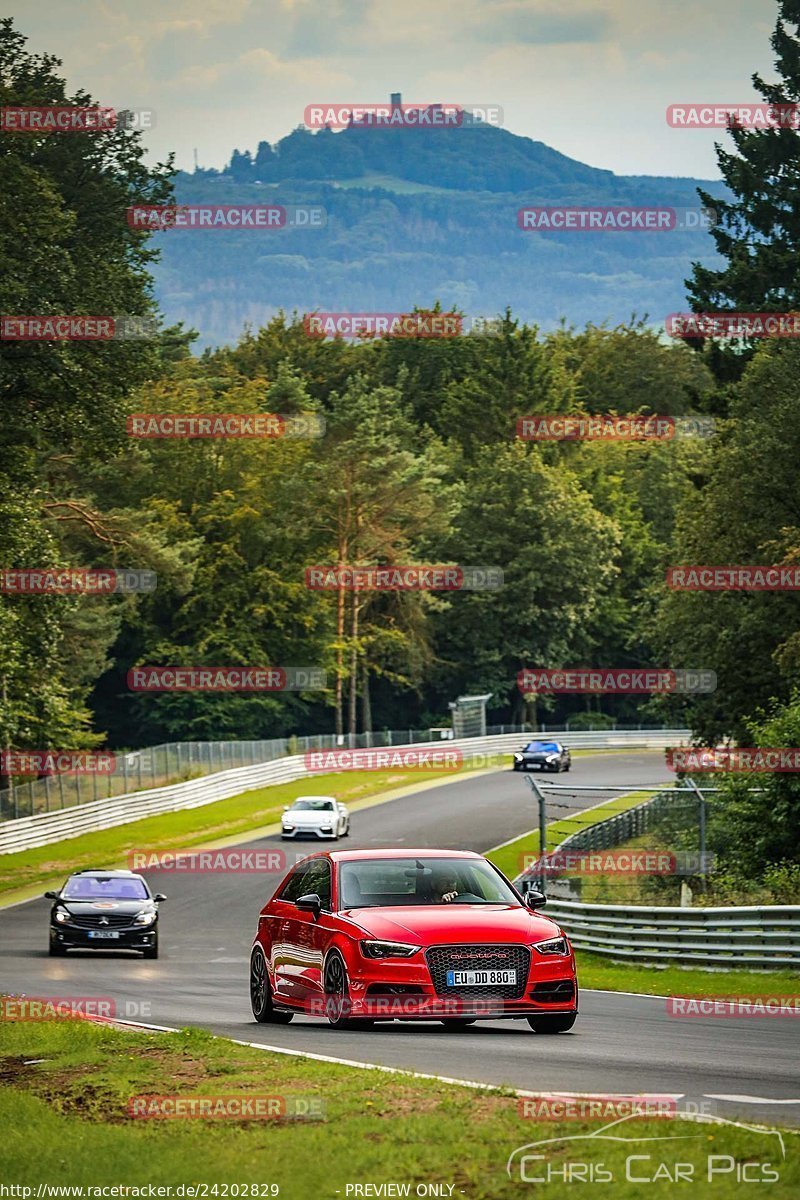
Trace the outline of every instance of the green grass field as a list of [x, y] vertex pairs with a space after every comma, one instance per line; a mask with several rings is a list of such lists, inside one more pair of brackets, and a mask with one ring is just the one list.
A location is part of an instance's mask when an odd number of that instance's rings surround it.
[[[767, 1193], [782, 1200], [800, 1192], [797, 1134], [784, 1135], [785, 1155], [775, 1134], [713, 1123], [635, 1118], [611, 1131], [624, 1142], [574, 1140], [602, 1128], [608, 1120], [540, 1120], [521, 1115], [517, 1098], [508, 1089], [477, 1090], [375, 1070], [361, 1070], [242, 1047], [194, 1029], [172, 1034], [132, 1033], [79, 1021], [1, 1021], [0, 1026], [0, 1120], [2, 1124], [2, 1183], [29, 1187], [34, 1198], [40, 1185], [145, 1188], [119, 1194], [148, 1196], [147, 1185], [197, 1187], [194, 1196], [278, 1196], [287, 1200], [321, 1200], [405, 1192], [353, 1191], [357, 1186], [395, 1184], [415, 1195], [417, 1186], [436, 1184], [445, 1188], [433, 1195], [481, 1200], [510, 1200], [525, 1194], [552, 1200], [571, 1194], [562, 1173], [576, 1164], [611, 1173], [614, 1181], [601, 1194], [659, 1199], [675, 1195], [676, 1185], [663, 1176], [678, 1161], [694, 1174], [686, 1196], [730, 1198], [752, 1194], [756, 1187], [734, 1184], [737, 1164], [749, 1163], [753, 1172], [775, 1171]], [[276, 1117], [249, 1120], [221, 1118], [143, 1119], [127, 1115], [133, 1096], [218, 1097], [290, 1099], [322, 1110], [323, 1119]], [[506, 1173], [507, 1158], [519, 1147], [550, 1138], [572, 1139], [556, 1146], [534, 1149], [546, 1158], [525, 1163], [527, 1176], [560, 1170], [551, 1183], [527, 1185]], [[649, 1156], [635, 1163], [638, 1177], [662, 1177], [645, 1185], [626, 1181], [626, 1157], [633, 1154]], [[727, 1156], [714, 1164], [719, 1173], [708, 1183], [709, 1155]], [[644, 1142], [639, 1139], [682, 1135], [681, 1141]], [[537, 1035], [531, 1034], [531, 1059], [535, 1061]]]
[[[168, 850], [209, 847], [225, 839], [231, 844], [278, 822], [282, 809], [300, 795], [311, 793], [332, 795], [354, 808], [384, 794], [416, 790], [434, 781], [447, 782], [463, 773], [489, 766], [503, 768], [511, 765], [512, 755], [491, 756], [491, 763], [467, 760], [459, 769], [405, 769], [346, 771], [250, 791], [207, 805], [149, 818], [112, 829], [89, 833], [39, 848], [2, 856], [2, 877], [0, 881], [0, 897], [23, 898], [35, 888], [45, 889], [60, 883], [71, 870], [92, 866], [125, 866], [128, 851], [142, 848]], [[528, 802], [521, 785], [521, 802]]]
[[[776, 994], [793, 995], [800, 993], [800, 973], [783, 970], [768, 971], [744, 970], [713, 970], [675, 965], [654, 965], [615, 961], [600, 954], [577, 952], [579, 981], [582, 988], [634, 992], [652, 995], [672, 995], [715, 996]], [[547, 827], [547, 846], [551, 851], [568, 835], [630, 808], [647, 798], [647, 793], [632, 793], [610, 799], [598, 806], [566, 819], [549, 823]], [[512, 879], [523, 869], [524, 856], [539, 854], [539, 828], [489, 852], [487, 856]], [[602, 878], [616, 884], [620, 893], [624, 885], [624, 876]], [[584, 891], [583, 901], [590, 903], [599, 899], [594, 892], [588, 896]], [[594, 881], [588, 875], [582, 882]]]
[[[566, 836], [635, 806], [647, 798], [647, 793], [638, 792], [614, 797], [582, 813], [576, 813], [567, 818], [547, 823], [547, 847], [551, 852]], [[539, 833], [538, 826], [510, 842], [489, 851], [486, 856], [508, 876], [513, 879], [523, 870], [523, 856], [539, 854]]]
[[310, 793], [332, 795], [352, 808], [383, 793], [456, 777], [461, 771], [434, 768], [414, 771], [406, 769], [349, 771], [265, 787], [199, 807], [151, 817], [114, 828], [85, 834], [46, 846], [3, 856], [0, 895], [32, 887], [46, 887], [62, 881], [71, 870], [91, 866], [126, 866], [126, 855], [133, 849], [175, 850], [214, 844], [259, 830], [278, 822], [283, 807], [292, 803], [297, 796]]

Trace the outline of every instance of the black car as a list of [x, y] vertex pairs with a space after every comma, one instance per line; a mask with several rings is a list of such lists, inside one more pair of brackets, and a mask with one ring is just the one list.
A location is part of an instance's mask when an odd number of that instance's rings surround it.
[[158, 903], [167, 899], [161, 892], [153, 895], [143, 877], [128, 870], [103, 870], [87, 869], [71, 875], [59, 892], [46, 892], [45, 897], [53, 901], [50, 917], [49, 953], [53, 956], [63, 956], [70, 948], [93, 949], [126, 949], [142, 951], [144, 958], [158, 958]]
[[514, 771], [546, 770], [554, 772], [569, 771], [571, 764], [571, 757], [570, 752], [562, 743], [554, 741], [531, 741], [522, 750], [514, 754]]

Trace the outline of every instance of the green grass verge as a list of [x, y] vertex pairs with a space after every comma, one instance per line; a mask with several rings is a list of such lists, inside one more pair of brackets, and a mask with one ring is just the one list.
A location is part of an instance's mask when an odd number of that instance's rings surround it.
[[732, 996], [797, 995], [800, 991], [800, 973], [786, 970], [706, 969], [699, 967], [683, 967], [677, 964], [651, 965], [615, 961], [602, 955], [584, 951], [576, 951], [580, 984], [581, 988], [633, 992], [653, 995]]
[[[445, 1184], [443, 1195], [472, 1200], [508, 1200], [521, 1194], [521, 1178], [506, 1175], [508, 1155], [525, 1144], [555, 1137], [575, 1138], [600, 1129], [606, 1121], [542, 1121], [520, 1116], [517, 1098], [502, 1088], [482, 1091], [373, 1070], [360, 1070], [240, 1047], [196, 1029], [170, 1034], [131, 1033], [78, 1021], [0, 1021], [0, 1118], [3, 1128], [4, 1183], [36, 1188], [41, 1184], [93, 1187], [128, 1186], [127, 1196], [148, 1196], [148, 1186], [217, 1185], [207, 1196], [269, 1196], [273, 1184], [282, 1200], [325, 1200], [356, 1195], [352, 1185], [400, 1184], [413, 1198], [418, 1185]], [[633, 1140], [620, 1142], [571, 1141], [538, 1149], [546, 1161], [529, 1162], [529, 1173], [560, 1170], [550, 1183], [535, 1185], [535, 1196], [561, 1200], [565, 1193], [563, 1170], [569, 1162], [602, 1163], [615, 1179], [609, 1194], [627, 1199], [644, 1195], [641, 1184], [625, 1182], [625, 1158], [631, 1154], [651, 1155], [648, 1161], [637, 1161], [635, 1174], [653, 1176], [659, 1164], [690, 1163], [694, 1174], [693, 1196], [726, 1198], [738, 1194], [730, 1172], [706, 1183], [709, 1155], [731, 1155], [735, 1163], [772, 1163], [779, 1179], [769, 1185], [769, 1195], [783, 1200], [800, 1192], [800, 1168], [793, 1134], [785, 1134], [785, 1160], [775, 1135], [723, 1125], [635, 1118], [612, 1131]], [[194, 1097], [310, 1097], [324, 1109], [324, 1120], [270, 1119], [136, 1120], [127, 1115], [130, 1098], [143, 1095]], [[676, 1189], [663, 1175], [647, 1187], [646, 1196], [661, 1200]], [[680, 1134], [688, 1140], [647, 1143], [637, 1139]], [[360, 1191], [360, 1195], [403, 1194]]]
[[174, 850], [208, 845], [212, 842], [232, 838], [277, 822], [284, 806], [292, 803], [297, 796], [310, 793], [332, 795], [350, 807], [386, 791], [407, 787], [416, 777], [420, 785], [456, 777], [460, 771], [427, 769], [423, 772], [398, 769], [348, 771], [264, 787], [206, 805], [147, 818], [114, 828], [89, 833], [42, 847], [2, 856], [1, 894], [36, 885], [48, 885], [80, 867], [125, 865], [128, 852], [135, 849]]
[[[784, 970], [733, 970], [617, 962], [603, 955], [589, 952], [577, 952], [580, 985], [584, 988], [634, 992], [655, 995], [728, 996], [732, 995], [797, 994], [800, 989], [800, 973]], [[551, 851], [568, 835], [632, 807], [646, 799], [649, 794], [640, 792], [614, 798], [594, 808], [547, 825], [547, 845]], [[521, 872], [523, 855], [537, 854], [539, 849], [539, 832], [537, 828], [508, 844], [488, 852], [487, 857], [512, 878]], [[618, 889], [620, 903], [629, 902], [629, 897], [621, 893], [627, 879], [623, 876], [604, 876], [602, 882]], [[586, 884], [594, 882], [589, 875], [582, 879], [582, 901], [588, 903], [601, 902], [599, 888], [587, 895]]]
[[[547, 848], [552, 851], [565, 837], [635, 806], [647, 798], [650, 793], [637, 792], [614, 797], [603, 803], [581, 813], [577, 812], [566, 818], [547, 823]], [[489, 851], [486, 856], [508, 876], [513, 879], [522, 871], [523, 856], [539, 854], [539, 831], [537, 827], [506, 844]]]
[[[148, 818], [109, 830], [93, 832], [42, 847], [2, 856], [2, 877], [0, 881], [0, 897], [14, 893], [38, 887], [46, 888], [61, 882], [70, 871], [89, 866], [125, 866], [128, 852], [136, 848], [175, 850], [203, 846], [229, 839], [233, 845], [237, 837], [276, 823], [284, 805], [290, 804], [299, 795], [313, 793], [334, 795], [349, 806], [357, 806], [385, 792], [422, 787], [431, 782], [446, 782], [485, 765], [480, 759], [475, 765], [468, 759], [460, 769], [402, 769], [350, 771], [318, 776], [281, 785], [272, 785], [199, 807]], [[501, 769], [511, 765], [511, 754], [493, 758], [490, 765]]]

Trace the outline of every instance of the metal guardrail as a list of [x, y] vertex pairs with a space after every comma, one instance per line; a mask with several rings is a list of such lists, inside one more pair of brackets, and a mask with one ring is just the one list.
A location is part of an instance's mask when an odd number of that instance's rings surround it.
[[[605, 954], [615, 959], [690, 963], [720, 967], [800, 968], [800, 906], [695, 907], [595, 904], [586, 904], [549, 895], [546, 913], [562, 926], [576, 949]], [[640, 804], [569, 835], [551, 853], [555, 856], [570, 850], [600, 850], [610, 848], [648, 831], [654, 821], [676, 797], [675, 790], [660, 792]], [[525, 889], [536, 876], [535, 868], [518, 875], [515, 883]]]
[[[198, 807], [272, 784], [289, 782], [305, 777], [315, 778], [307, 769], [303, 755], [292, 755], [273, 761], [216, 773], [202, 778], [79, 805], [59, 811], [18, 818], [0, 823], [0, 855], [45, 845], [92, 831], [115, 827], [158, 814]], [[568, 735], [571, 749], [608, 748], [661, 748], [689, 741], [689, 730], [583, 732]], [[460, 749], [466, 757], [511, 753], [520, 746], [520, 733], [440, 742], [436, 748], [451, 750]]]
[[[311, 750], [385, 747], [447, 742], [446, 729], [387, 730], [352, 735], [320, 734], [253, 740], [171, 742], [136, 750], [116, 752], [114, 771], [100, 775], [60, 774], [20, 783], [0, 791], [0, 821], [60, 810], [77, 805], [129, 795], [134, 791], [156, 788], [237, 768], [260, 764]], [[531, 726], [510, 724], [487, 727], [486, 735], [515, 734], [522, 738]]]
[[800, 906], [760, 906], [693, 908], [588, 904], [556, 900], [548, 902], [546, 913], [562, 926], [576, 949], [602, 953], [616, 959], [636, 959], [640, 961], [679, 961], [684, 964], [763, 968], [800, 968]]

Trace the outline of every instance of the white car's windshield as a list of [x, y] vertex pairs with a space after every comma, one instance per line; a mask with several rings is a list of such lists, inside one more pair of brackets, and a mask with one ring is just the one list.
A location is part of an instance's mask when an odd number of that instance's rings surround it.
[[335, 802], [327, 800], [302, 799], [296, 801], [292, 807], [295, 810], [318, 811], [333, 811]]
[[423, 857], [418, 858], [369, 859], [342, 862], [339, 873], [339, 908], [437, 905], [443, 903], [496, 904], [520, 904], [518, 897], [489, 864], [477, 859]]

